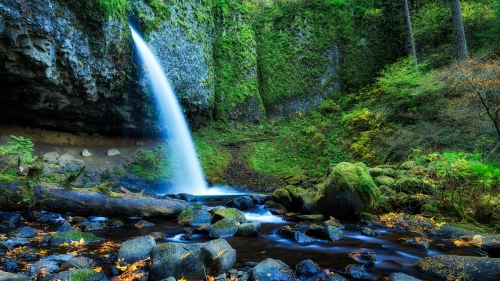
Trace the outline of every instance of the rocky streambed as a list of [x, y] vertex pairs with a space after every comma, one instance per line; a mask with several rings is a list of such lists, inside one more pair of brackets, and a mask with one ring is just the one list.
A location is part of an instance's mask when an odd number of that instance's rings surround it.
[[[240, 196], [230, 201], [225, 196], [212, 200], [189, 202], [190, 206], [176, 218], [117, 217], [111, 218], [94, 216], [90, 217], [37, 211], [1, 212], [0, 267], [0, 280], [108, 280], [260, 280], [404, 280], [500, 280], [499, 242], [497, 236], [475, 234], [435, 223], [429, 219], [398, 214], [390, 214], [368, 220], [341, 222], [318, 215], [303, 216], [299, 214], [278, 215], [268, 202], [270, 195]], [[193, 196], [177, 196], [189, 201], [196, 200]]]

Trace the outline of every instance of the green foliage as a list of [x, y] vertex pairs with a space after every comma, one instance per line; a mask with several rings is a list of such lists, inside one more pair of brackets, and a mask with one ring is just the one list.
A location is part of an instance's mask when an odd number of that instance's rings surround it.
[[334, 113], [340, 111], [340, 105], [338, 105], [335, 101], [331, 99], [327, 99], [320, 105], [319, 110], [324, 113]]
[[125, 0], [85, 0], [85, 3], [88, 9], [97, 9], [102, 15], [105, 19], [114, 18], [126, 22], [127, 20], [128, 12], [130, 9], [130, 5], [129, 1]]
[[146, 2], [151, 8], [154, 16], [149, 16], [145, 10], [139, 9], [138, 14], [138, 18], [145, 37], [147, 37], [151, 31], [159, 29], [162, 21], [166, 20], [171, 17], [171, 13], [170, 8], [166, 5], [165, 0], [146, 0]]
[[229, 163], [231, 156], [229, 152], [221, 147], [220, 144], [213, 141], [209, 141], [198, 134], [193, 135], [193, 140], [195, 144], [197, 153], [204, 173], [210, 182], [215, 183], [221, 182], [221, 179], [225, 170]]
[[16, 154], [20, 156], [23, 163], [28, 164], [32, 162], [34, 160], [31, 154], [32, 151], [34, 151], [34, 145], [31, 139], [23, 137], [24, 136], [16, 136], [10, 135], [9, 137], [13, 139], [13, 141], [9, 141], [8, 144], [11, 147], [8, 147], [6, 151], [4, 147], [3, 153], [12, 154]]
[[134, 175], [142, 179], [154, 180], [165, 179], [171, 176], [173, 172], [171, 168], [173, 164], [171, 157], [168, 157], [167, 152], [166, 146], [157, 146], [151, 150], [141, 149], [137, 150], [134, 156], [134, 162], [130, 166], [130, 172]]

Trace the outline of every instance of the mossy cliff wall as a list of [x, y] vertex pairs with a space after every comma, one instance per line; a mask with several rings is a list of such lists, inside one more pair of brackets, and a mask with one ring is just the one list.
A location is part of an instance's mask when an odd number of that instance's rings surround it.
[[0, 5], [0, 57], [4, 63], [0, 66], [0, 82], [6, 90], [0, 94], [0, 110], [4, 113], [2, 122], [46, 127], [62, 130], [109, 133], [158, 133], [164, 129], [158, 122], [158, 113], [143, 68], [134, 51], [128, 25], [129, 21], [143, 33], [153, 52], [157, 55], [177, 95], [192, 128], [196, 128], [215, 118], [225, 121], [258, 121], [266, 117], [273, 118], [299, 114], [320, 105], [325, 98], [342, 89], [347, 90], [364, 86], [386, 62], [393, 61], [399, 54], [401, 32], [398, 21], [390, 22], [380, 16], [390, 8], [337, 0], [305, 1], [193, 0], [111, 0], [107, 1], [81, 0], [70, 4], [61, 0], [33, 0], [13, 1], [1, 0]]

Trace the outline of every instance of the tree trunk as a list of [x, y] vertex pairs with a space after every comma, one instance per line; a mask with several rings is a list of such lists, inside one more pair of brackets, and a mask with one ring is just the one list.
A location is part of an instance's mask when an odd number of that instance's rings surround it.
[[414, 64], [416, 68], [417, 66], [417, 57], [415, 44], [413, 35], [412, 26], [409, 9], [408, 4], [408, 0], [403, 0], [403, 11], [405, 19], [406, 28], [407, 48], [408, 55], [409, 55], [413, 56], [414, 60]]
[[455, 41], [457, 55], [457, 59], [459, 60], [468, 59], [468, 51], [467, 47], [463, 21], [462, 17], [461, 10], [460, 0], [451, 0], [453, 25]]
[[18, 184], [10, 184], [6, 186], [0, 186], [0, 210], [21, 210], [29, 208], [37, 210], [44, 210], [62, 213], [73, 213], [81, 215], [94, 215], [119, 217], [134, 216], [167, 217], [175, 217], [190, 205], [184, 201], [169, 198], [165, 199], [159, 199], [144, 197], [137, 197], [126, 196], [119, 198], [113, 198], [106, 195], [85, 190], [81, 191], [68, 190], [61, 187], [35, 186], [31, 192], [25, 192], [28, 187], [24, 187]]

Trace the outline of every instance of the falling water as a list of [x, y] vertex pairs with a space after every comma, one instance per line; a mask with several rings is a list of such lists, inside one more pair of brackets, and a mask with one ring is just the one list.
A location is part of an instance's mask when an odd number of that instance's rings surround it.
[[169, 133], [169, 146], [172, 153], [176, 158], [172, 160], [175, 164], [174, 168], [174, 183], [172, 189], [168, 189], [168, 193], [175, 193], [184, 192], [192, 194], [201, 194], [206, 193], [207, 187], [202, 171], [187, 124], [173, 90], [168, 81], [162, 68], [154, 55], [136, 31], [131, 27], [133, 39], [143, 62], [147, 70], [156, 98]]

